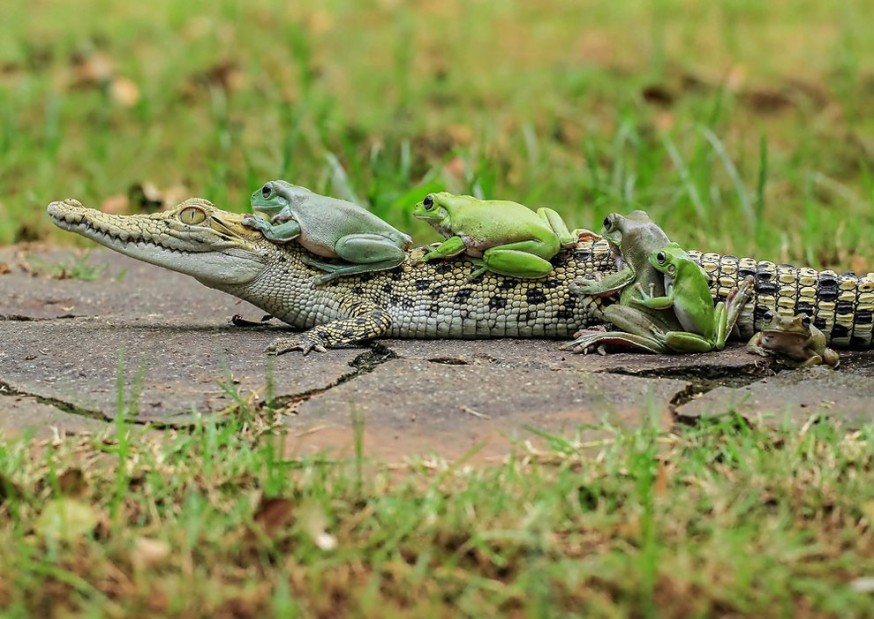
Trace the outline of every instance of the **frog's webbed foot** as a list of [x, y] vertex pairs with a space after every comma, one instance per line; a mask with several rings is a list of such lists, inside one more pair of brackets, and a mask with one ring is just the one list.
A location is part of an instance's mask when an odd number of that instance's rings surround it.
[[561, 350], [567, 350], [579, 354], [586, 354], [591, 350], [596, 350], [603, 355], [603, 346], [609, 346], [659, 354], [672, 352], [657, 340], [646, 336], [622, 332], [595, 332], [593, 333], [585, 333], [576, 339], [561, 346]]
[[263, 232], [271, 228], [271, 224], [266, 220], [260, 217], [253, 215], [247, 215], [242, 217], [241, 223], [244, 227]]

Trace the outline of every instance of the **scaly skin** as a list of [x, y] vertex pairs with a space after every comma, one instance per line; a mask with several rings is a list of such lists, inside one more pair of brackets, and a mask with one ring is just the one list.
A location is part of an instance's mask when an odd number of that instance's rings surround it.
[[[191, 275], [204, 284], [248, 301], [293, 326], [308, 331], [273, 343], [267, 352], [279, 353], [295, 349], [321, 349], [379, 337], [477, 339], [510, 337], [567, 339], [580, 328], [603, 322], [603, 299], [576, 295], [568, 287], [577, 278], [596, 279], [616, 270], [607, 242], [587, 239], [553, 258], [554, 271], [539, 280], [518, 279], [487, 273], [473, 282], [467, 279], [476, 266], [465, 260], [413, 264], [426, 250], [420, 247], [407, 252], [405, 263], [393, 270], [339, 278], [316, 288], [312, 283], [323, 273], [303, 263], [310, 255], [295, 242], [280, 246], [267, 241], [260, 233], [242, 226], [243, 215], [222, 211], [204, 200], [190, 199], [169, 211], [147, 215], [112, 215], [84, 207], [75, 200], [51, 203], [47, 209], [55, 224], [129, 256]], [[815, 324], [835, 347], [870, 347], [874, 293], [874, 273], [862, 278], [726, 256], [688, 252], [711, 275], [711, 289], [720, 301], [748, 274], [756, 278], [755, 295], [737, 319], [742, 337], [748, 338], [762, 326], [761, 316], [780, 307], [782, 313], [813, 312]]]

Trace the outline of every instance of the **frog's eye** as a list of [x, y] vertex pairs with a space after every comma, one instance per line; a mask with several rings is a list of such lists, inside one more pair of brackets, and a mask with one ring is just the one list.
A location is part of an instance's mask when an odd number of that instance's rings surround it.
[[612, 217], [608, 215], [604, 220], [603, 223], [604, 230], [608, 232], [611, 230], [613, 222]]
[[272, 186], [268, 183], [263, 186], [261, 190], [262, 197], [266, 199], [270, 198], [272, 194]]
[[805, 327], [809, 327], [811, 323], [811, 319], [810, 316], [805, 314], [802, 319], [802, 323]]
[[433, 197], [429, 194], [424, 198], [423, 203], [423, 205], [427, 211], [432, 209], [434, 205], [434, 201]]
[[769, 322], [773, 320], [774, 316], [772, 312], [771, 311], [767, 311], [762, 317], [764, 321]]
[[179, 218], [181, 222], [190, 225], [196, 225], [202, 223], [206, 218], [206, 214], [201, 208], [191, 206], [184, 209], [179, 213]]
[[665, 252], [658, 252], [657, 256], [656, 254], [656, 259], [660, 265], [664, 265], [666, 263], [667, 259]]

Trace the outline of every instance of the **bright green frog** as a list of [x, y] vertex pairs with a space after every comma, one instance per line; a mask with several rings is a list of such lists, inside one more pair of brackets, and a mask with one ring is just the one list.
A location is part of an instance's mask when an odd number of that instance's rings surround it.
[[793, 317], [776, 315], [769, 311], [763, 317], [766, 323], [761, 332], [755, 334], [747, 344], [747, 351], [764, 356], [773, 356], [790, 368], [799, 368], [821, 364], [837, 367], [839, 360], [839, 354], [828, 347], [825, 335], [811, 323], [810, 317], [804, 313]]
[[751, 281], [745, 280], [728, 299], [728, 303], [720, 302], [714, 307], [707, 274], [678, 244], [672, 243], [649, 256], [649, 263], [665, 277], [665, 296], [655, 296], [639, 288], [640, 296], [635, 302], [643, 306], [655, 309], [672, 309], [684, 330], [655, 334], [655, 340], [673, 352], [705, 352], [722, 349], [737, 320], [740, 310], [752, 294]]
[[295, 239], [306, 249], [319, 256], [340, 259], [352, 265], [338, 265], [307, 257], [307, 265], [329, 272], [316, 280], [317, 285], [344, 275], [391, 269], [401, 264], [405, 258], [405, 250], [412, 244], [412, 239], [360, 206], [350, 202], [320, 195], [300, 186], [293, 185], [281, 180], [269, 181], [251, 195], [251, 204], [254, 209], [271, 217], [269, 221], [253, 216], [243, 218], [243, 225], [260, 231], [269, 240], [280, 244]]
[[509, 201], [487, 200], [441, 192], [428, 195], [414, 207], [413, 216], [430, 224], [447, 239], [422, 257], [422, 261], [455, 256], [464, 253], [480, 267], [469, 276], [474, 279], [486, 271], [519, 278], [538, 278], [547, 275], [553, 267], [550, 261], [562, 247], [571, 246], [577, 242], [579, 231], [570, 232], [557, 212], [548, 208], [539, 208], [536, 213], [524, 205]]

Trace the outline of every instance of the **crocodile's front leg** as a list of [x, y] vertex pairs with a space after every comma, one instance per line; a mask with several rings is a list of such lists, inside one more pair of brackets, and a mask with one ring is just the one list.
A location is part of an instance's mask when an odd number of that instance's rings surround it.
[[313, 349], [319, 352], [326, 352], [327, 348], [336, 347], [382, 336], [388, 332], [393, 319], [384, 308], [370, 301], [363, 300], [351, 294], [345, 296], [340, 309], [347, 317], [317, 326], [301, 334], [277, 339], [266, 348], [265, 352], [272, 355], [279, 355], [294, 350], [301, 350], [305, 356]]

